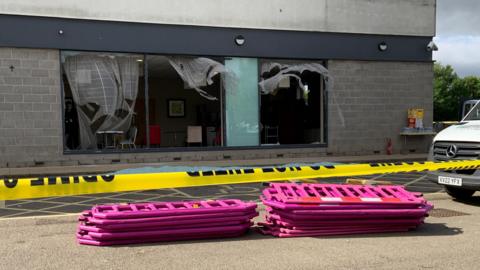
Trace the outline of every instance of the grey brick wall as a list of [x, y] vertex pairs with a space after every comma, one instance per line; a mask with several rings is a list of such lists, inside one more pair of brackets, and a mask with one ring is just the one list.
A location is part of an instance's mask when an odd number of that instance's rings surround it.
[[[334, 79], [334, 86], [329, 94], [328, 117], [328, 135], [329, 144], [328, 151], [337, 154], [374, 154], [375, 150], [385, 154], [386, 144], [386, 138], [392, 138], [395, 153], [412, 151], [425, 153], [432, 138], [420, 136], [408, 137], [406, 146], [403, 138], [399, 134], [407, 124], [407, 109], [412, 108], [421, 108], [425, 109], [424, 125], [431, 127], [433, 116], [433, 63], [395, 62], [347, 61], [329, 61], [328, 67]], [[339, 111], [341, 112], [345, 120], [343, 124]]]
[[61, 160], [61, 147], [62, 143], [61, 120], [59, 60], [58, 50], [0, 48], [0, 166], [10, 166], [14, 164], [28, 165], [47, 160]]
[[[432, 118], [432, 93], [433, 63], [368, 62], [358, 61], [329, 61], [329, 69], [334, 79], [334, 86], [329, 95], [328, 118], [328, 148], [271, 149], [197, 152], [143, 153], [63, 155], [63, 145], [59, 54], [58, 50], [0, 48], [0, 167], [32, 166], [36, 164], [55, 165], [102, 164], [114, 162], [166, 162], [176, 160], [218, 160], [226, 158], [237, 159], [245, 158], [250, 159], [288, 157], [317, 156], [349, 154], [373, 154], [377, 151], [385, 153], [386, 138], [392, 138], [395, 152], [414, 150], [424, 153], [431, 138], [409, 138], [407, 147], [403, 146], [403, 138], [399, 135], [401, 128], [406, 125], [408, 108], [415, 107], [426, 109], [425, 126], [431, 126]], [[342, 111], [345, 121], [343, 125], [340, 120], [338, 109]]]

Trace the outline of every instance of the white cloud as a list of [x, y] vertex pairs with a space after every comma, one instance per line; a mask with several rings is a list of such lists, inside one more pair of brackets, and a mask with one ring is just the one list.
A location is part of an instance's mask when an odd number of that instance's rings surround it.
[[445, 37], [440, 35], [434, 39], [439, 48], [439, 51], [433, 53], [433, 59], [444, 65], [450, 65], [454, 68], [458, 75], [462, 77], [471, 75], [480, 76], [480, 36], [449, 36]]
[[480, 1], [476, 0], [437, 0], [437, 35], [446, 36], [460, 36], [472, 35], [476, 36], [480, 35], [480, 29], [478, 26], [480, 23]]
[[449, 64], [454, 68], [458, 75], [463, 77], [471, 75], [480, 76], [480, 26], [480, 15], [480, 1], [476, 0], [437, 0], [437, 37], [434, 39], [440, 50], [433, 53], [433, 58], [444, 65]]

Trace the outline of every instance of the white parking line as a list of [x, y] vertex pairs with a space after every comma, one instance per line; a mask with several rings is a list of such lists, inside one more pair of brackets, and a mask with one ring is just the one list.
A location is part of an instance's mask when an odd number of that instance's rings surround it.
[[[44, 211], [43, 209], [37, 210], [23, 210], [23, 208], [21, 212], [20, 212], [7, 215], [3, 216], [0, 217], [0, 220], [4, 218], [10, 218], [14, 217], [28, 213], [32, 213], [41, 212], [51, 213], [57, 215], [63, 215], [66, 213], [51, 211], [47, 211], [49, 210]], [[33, 216], [29, 216], [27, 217], [51, 216], [53, 215], [31, 215]], [[14, 210], [18, 210], [19, 209], [7, 208], [6, 209]]]
[[173, 188], [172, 190], [179, 194], [180, 194], [188, 198], [198, 198], [198, 196], [193, 196], [178, 189]]
[[416, 183], [426, 178], [427, 176], [428, 175], [424, 175], [416, 179], [405, 184], [404, 185], [404, 186], [408, 186], [412, 184]]
[[[3, 221], [8, 221], [22, 219], [44, 218], [55, 218], [64, 217], [77, 216], [80, 214], [78, 213], [69, 213], [65, 214], [61, 213], [60, 214], [50, 215], [40, 215], [21, 217], [14, 217], [14, 215], [12, 215], [4, 216], [0, 218], [0, 222]], [[5, 217], [7, 217], [7, 219], [2, 219]], [[50, 212], [52, 213], [57, 213], [55, 212]], [[51, 211], [47, 211], [49, 212]]]
[[375, 180], [386, 176], [389, 174], [383, 174], [376, 176], [372, 178], [369, 179], [371, 180]]

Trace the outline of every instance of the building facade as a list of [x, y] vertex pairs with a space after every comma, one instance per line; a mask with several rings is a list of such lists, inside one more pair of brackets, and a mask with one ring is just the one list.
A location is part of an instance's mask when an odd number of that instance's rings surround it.
[[188, 0], [147, 0], [140, 3], [125, 0], [77, 1], [70, 0], [41, 2], [30, 0], [3, 0], [0, 6], [0, 167], [48, 165], [102, 164], [120, 162], [160, 162], [178, 160], [202, 160], [342, 155], [385, 154], [388, 139], [392, 140], [393, 152], [426, 152], [429, 138], [424, 135], [406, 139], [399, 134], [407, 124], [407, 109], [424, 108], [424, 126], [432, 126], [433, 100], [433, 70], [432, 53], [428, 45], [435, 34], [436, 0], [328, 0], [268, 1]]

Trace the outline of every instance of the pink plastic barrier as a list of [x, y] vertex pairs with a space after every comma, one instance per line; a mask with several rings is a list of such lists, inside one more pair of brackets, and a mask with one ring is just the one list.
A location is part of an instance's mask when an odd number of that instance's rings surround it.
[[433, 206], [424, 200], [420, 193], [411, 193], [401, 186], [340, 185], [324, 184], [306, 184], [276, 183], [271, 185], [262, 192], [262, 201], [266, 208], [266, 222], [259, 224], [263, 233], [281, 237], [308, 236], [337, 235], [364, 233], [393, 232], [407, 231], [415, 228], [422, 224]]
[[410, 229], [402, 228], [380, 229], [353, 229], [355, 230], [350, 229], [346, 230], [337, 230], [318, 232], [311, 232], [292, 234], [294, 233], [287, 233], [281, 232], [277, 230], [271, 230], [266, 227], [260, 230], [262, 233], [271, 235], [279, 237], [298, 237], [321, 236], [336, 236], [340, 235], [363, 234], [379, 233], [396, 232], [406, 232]]
[[[359, 225], [353, 225], [333, 226], [335, 227], [327, 226], [323, 227], [311, 226], [286, 226], [278, 224], [274, 224], [283, 232], [287, 232], [283, 229], [293, 232], [322, 232], [334, 230], [342, 230], [373, 229], [377, 229], [404, 228], [415, 229], [419, 224], [395, 224], [395, 226], [379, 226], [373, 223], [371, 226]], [[268, 226], [266, 223], [262, 226]]]
[[269, 212], [279, 215], [279, 216], [295, 220], [343, 220], [366, 219], [393, 218], [422, 218], [426, 216], [426, 211], [423, 209], [409, 209], [404, 211], [390, 211], [386, 210], [379, 212], [367, 212], [367, 211], [355, 213], [355, 212], [342, 213], [334, 210], [325, 210], [325, 212], [318, 212], [310, 211], [313, 213], [300, 214], [289, 212], [276, 210]]
[[285, 210], [328, 210], [334, 208], [338, 210], [360, 210], [365, 209], [369, 210], [374, 209], [415, 209], [421, 207], [425, 205], [425, 203], [392, 204], [388, 203], [383, 204], [381, 203], [371, 203], [367, 204], [363, 203], [351, 203], [347, 204], [330, 202], [326, 203], [304, 203], [304, 204], [284, 202], [275, 199], [275, 197], [269, 200], [262, 197], [262, 202], [266, 205], [275, 208]]
[[359, 226], [350, 225], [352, 226], [338, 226], [334, 227], [316, 228], [299, 228], [295, 229], [287, 228], [281, 226], [268, 223], [258, 223], [265, 227], [269, 227], [270, 230], [278, 231], [282, 233], [295, 234], [327, 233], [332, 232], [342, 231], [357, 230], [376, 230], [380, 231], [384, 229], [412, 229], [416, 226], [385, 226], [381, 225]]
[[402, 186], [387, 186], [355, 185], [333, 184], [301, 184], [279, 183], [272, 183], [269, 187], [263, 190], [264, 199], [277, 201], [285, 203], [306, 204], [316, 203], [327, 204], [357, 204], [364, 205], [379, 204], [383, 205], [388, 204], [421, 204], [425, 202], [420, 193], [413, 193], [409, 192]]
[[86, 211], [79, 217], [79, 221], [87, 221], [92, 224], [99, 226], [103, 226], [125, 224], [138, 224], [154, 222], [167, 222], [178, 221], [193, 222], [198, 219], [217, 218], [235, 218], [248, 216], [253, 215], [257, 216], [258, 214], [255, 209], [245, 212], [228, 212], [224, 213], [204, 214], [200, 214], [173, 216], [152, 217], [148, 218], [141, 218], [119, 219], [105, 219], [92, 217], [91, 211]]
[[145, 239], [137, 239], [115, 240], [97, 240], [87, 235], [81, 235], [77, 234], [78, 243], [86, 245], [103, 246], [121, 245], [134, 244], [148, 243], [163, 242], [180, 241], [189, 240], [212, 239], [219, 238], [228, 238], [237, 237], [241, 236], [246, 233], [246, 229], [245, 231], [230, 233], [226, 233], [220, 232], [213, 234], [198, 234], [185, 236], [161, 237], [153, 237]]
[[238, 200], [210, 200], [206, 201], [178, 202], [159, 202], [94, 206], [90, 211], [85, 211], [80, 215], [77, 236], [79, 244], [96, 245], [111, 245], [152, 242], [225, 237], [233, 237], [243, 235], [252, 225], [251, 219], [258, 215], [256, 208], [256, 203], [249, 203]]
[[357, 225], [386, 224], [392, 224], [418, 225], [423, 224], [424, 218], [398, 219], [388, 219], [384, 218], [380, 219], [353, 219], [341, 220], [337, 219], [331, 220], [306, 220], [302, 221], [290, 219], [273, 214], [269, 214], [266, 219], [267, 223], [273, 223], [278, 224], [285, 227], [304, 226], [317, 227], [332, 227], [349, 225], [353, 224]]
[[97, 218], [110, 219], [139, 218], [149, 217], [168, 216], [178, 215], [197, 214], [232, 212], [240, 212], [244, 213], [256, 208], [256, 203], [248, 203], [238, 200], [211, 200], [209, 201], [175, 202], [144, 203], [120, 205], [106, 205], [96, 206], [92, 208], [92, 216]]
[[195, 224], [195, 223], [179, 225], [162, 225], [146, 224], [142, 226], [133, 226], [109, 227], [100, 227], [94, 226], [87, 224], [79, 224], [78, 228], [81, 230], [104, 233], [128, 232], [133, 231], [139, 231], [154, 230], [160, 228], [165, 230], [176, 229], [183, 229], [203, 227], [207, 227], [211, 228], [219, 226], [234, 225], [239, 225], [243, 224], [250, 223], [250, 219], [245, 218], [241, 220], [223, 220], [215, 222], [204, 222]]
[[351, 215], [353, 216], [358, 215], [362, 216], [371, 215], [382, 215], [387, 216], [392, 215], [424, 215], [433, 208], [430, 204], [426, 204], [415, 208], [405, 208], [407, 209], [396, 208], [390, 209], [386, 208], [356, 209], [344, 209], [341, 207], [332, 207], [328, 210], [320, 209], [316, 209], [308, 208], [304, 210], [298, 209], [290, 210], [292, 209], [281, 209], [269, 208], [270, 210], [274, 210], [279, 213], [287, 213], [297, 215], [307, 215], [324, 216]]
[[199, 234], [212, 235], [221, 232], [226, 232], [235, 233], [244, 231], [248, 229], [252, 225], [249, 221], [248, 223], [239, 225], [227, 226], [206, 227], [200, 228], [189, 228], [177, 229], [161, 230], [160, 229], [154, 230], [137, 231], [121, 232], [95, 232], [79, 230], [79, 234], [87, 234], [94, 239], [101, 240], [114, 240], [143, 239], [153, 237], [164, 237], [185, 236]]
[[307, 209], [320, 210], [327, 210], [332, 209], [332, 206], [335, 206], [335, 209], [352, 209], [350, 210], [360, 209], [409, 209], [407, 208], [413, 209], [417, 208], [423, 204], [384, 204], [386, 205], [378, 204], [341, 204], [329, 203], [325, 204], [321, 203], [304, 203], [300, 204], [294, 203], [285, 203], [275, 199], [275, 198], [268, 200], [264, 198], [266, 197], [261, 197], [262, 203], [273, 208], [282, 209], [294, 210], [295, 209], [303, 210]]
[[80, 223], [80, 228], [86, 230], [92, 229], [95, 231], [103, 230], [104, 231], [124, 231], [145, 230], [151, 228], [186, 228], [197, 227], [218, 226], [218, 224], [224, 225], [229, 224], [239, 224], [248, 222], [259, 214], [252, 214], [250, 215], [234, 217], [227, 217], [204, 219], [196, 219], [161, 222], [130, 223], [123, 224], [101, 225], [93, 224], [88, 221]]

